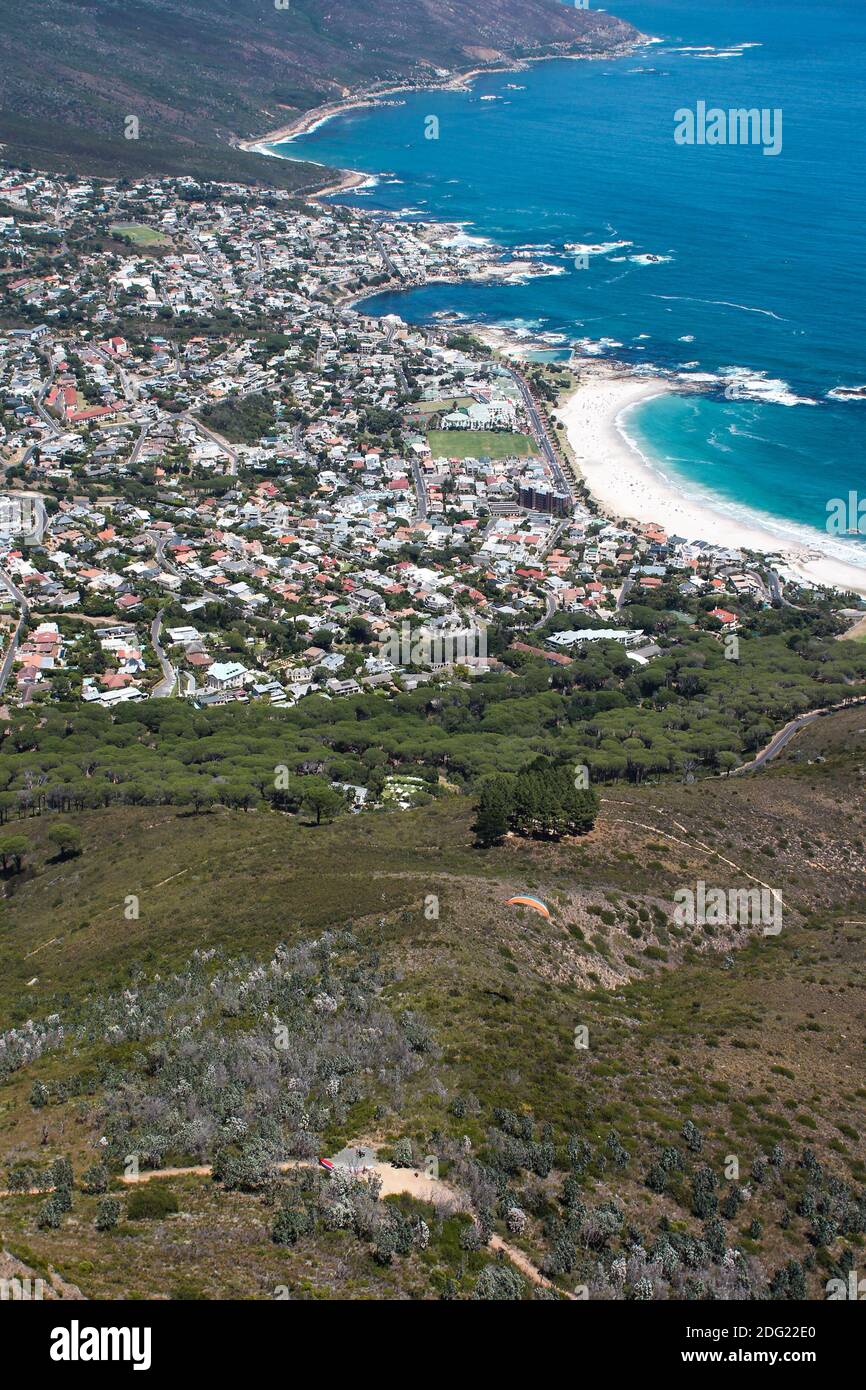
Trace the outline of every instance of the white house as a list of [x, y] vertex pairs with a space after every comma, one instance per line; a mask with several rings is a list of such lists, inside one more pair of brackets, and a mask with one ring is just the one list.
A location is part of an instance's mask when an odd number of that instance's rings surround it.
[[215, 663], [209, 667], [206, 673], [208, 688], [213, 691], [220, 691], [241, 688], [247, 673], [245, 667], [237, 662], [227, 662], [225, 663]]

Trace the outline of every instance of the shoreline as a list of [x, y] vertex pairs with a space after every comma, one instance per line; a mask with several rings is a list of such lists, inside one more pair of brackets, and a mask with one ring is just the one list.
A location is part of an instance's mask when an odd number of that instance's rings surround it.
[[[823, 535], [816, 530], [814, 542], [791, 531], [785, 535], [785, 520], [778, 517], [778, 531], [773, 529], [774, 518], [741, 521], [708, 496], [694, 497], [682, 484], [669, 481], [643, 454], [627, 432], [627, 416], [636, 406], [664, 394], [701, 390], [699, 384], [660, 375], [651, 378], [619, 364], [581, 358], [584, 379], [568, 399], [552, 412], [565, 426], [576, 467], [601, 512], [610, 519], [659, 523], [669, 534], [734, 550], [748, 550], [777, 559], [776, 567], [784, 577], [866, 597], [866, 569], [827, 552]], [[292, 160], [292, 156], [276, 154], [271, 145], [292, 142], [345, 112], [387, 105], [389, 98], [425, 91], [467, 91], [478, 76], [525, 71], [534, 63], [558, 60], [585, 61], [614, 60], [654, 41], [643, 35], [620, 52], [597, 54], [553, 53], [468, 69], [435, 83], [404, 83], [383, 89], [359, 91], [298, 114], [293, 120], [252, 140], [234, 142], [244, 150]], [[521, 358], [528, 351], [552, 348], [528, 334], [526, 342], [517, 340], [507, 326], [462, 322], [453, 326], [474, 333], [502, 356]], [[379, 176], [346, 168], [334, 170], [338, 178], [301, 194], [313, 203], [363, 185]], [[349, 298], [353, 309], [376, 294]]]
[[532, 64], [549, 61], [613, 61], [651, 42], [650, 36], [641, 35], [632, 43], [606, 53], [586, 53], [560, 52], [509, 59], [487, 66], [475, 67], [451, 74], [437, 82], [424, 83], [407, 81], [385, 88], [361, 89], [297, 114], [288, 122], [253, 138], [236, 139], [231, 143], [248, 153], [272, 153], [267, 147], [281, 143], [290, 143], [330, 120], [349, 111], [380, 106], [389, 98], [429, 91], [468, 91], [475, 79], [481, 76], [524, 71]]
[[659, 524], [666, 532], [696, 542], [779, 557], [778, 570], [800, 581], [866, 596], [866, 569], [829, 553], [816, 530], [814, 544], [794, 534], [778, 534], [759, 518], [741, 520], [726, 513], [721, 504], [715, 508], [712, 497], [695, 497], [654, 468], [628, 434], [628, 418], [633, 410], [653, 398], [689, 390], [688, 384], [662, 377], [649, 378], [620, 369], [602, 368], [593, 360], [580, 384], [553, 413], [564, 425], [578, 470], [602, 512], [611, 519]]

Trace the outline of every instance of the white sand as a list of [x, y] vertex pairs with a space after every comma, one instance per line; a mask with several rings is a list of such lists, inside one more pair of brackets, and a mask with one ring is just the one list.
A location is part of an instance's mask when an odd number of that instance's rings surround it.
[[710, 499], [693, 500], [648, 463], [627, 437], [629, 408], [677, 388], [670, 381], [612, 373], [609, 367], [591, 370], [557, 414], [564, 423], [575, 458], [589, 488], [604, 512], [614, 519], [657, 523], [669, 534], [731, 548], [744, 548], [780, 557], [779, 571], [814, 584], [821, 584], [866, 595], [866, 569], [831, 554], [831, 538], [816, 530], [807, 540], [793, 530], [786, 535], [783, 520], [771, 529], [757, 522], [742, 521], [713, 506]]

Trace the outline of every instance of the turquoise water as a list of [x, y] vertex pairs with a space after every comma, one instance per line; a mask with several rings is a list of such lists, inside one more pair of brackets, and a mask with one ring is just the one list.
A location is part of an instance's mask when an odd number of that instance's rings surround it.
[[[824, 528], [829, 498], [866, 493], [866, 403], [828, 400], [828, 390], [866, 383], [866, 136], [866, 6], [863, 1], [729, 0], [720, 8], [699, 0], [625, 0], [608, 8], [661, 41], [617, 62], [548, 62], [524, 72], [482, 77], [469, 92], [411, 93], [398, 106], [351, 112], [282, 148], [280, 152], [379, 175], [375, 185], [343, 200], [368, 209], [466, 222], [469, 230], [505, 245], [541, 247], [560, 274], [518, 286], [434, 286], [367, 301], [370, 312], [395, 312], [416, 323], [447, 309], [477, 320], [560, 333], [620, 360], [702, 373], [739, 371], [745, 396], [726, 400], [719, 386], [698, 397], [660, 398], [631, 413], [628, 430], [646, 453], [695, 492], [708, 490], [727, 511], [771, 514], [791, 528]], [[782, 150], [773, 158], [754, 146], [685, 146], [674, 143], [674, 112], [703, 100], [709, 107], [782, 109]], [[563, 244], [620, 242], [633, 243], [590, 258], [589, 268], [578, 270]], [[866, 560], [866, 542], [852, 538], [838, 542], [854, 558]], [[425, 139], [425, 121], [439, 118], [439, 140]], [[628, 259], [646, 253], [669, 258], [649, 266]]]

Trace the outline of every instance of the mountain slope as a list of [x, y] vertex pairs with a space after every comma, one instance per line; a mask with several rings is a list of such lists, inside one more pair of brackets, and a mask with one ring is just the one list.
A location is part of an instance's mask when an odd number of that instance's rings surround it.
[[[0, 80], [0, 133], [7, 157], [28, 157], [41, 168], [68, 167], [105, 174], [186, 172], [308, 184], [312, 169], [284, 169], [233, 149], [232, 137], [256, 135], [285, 120], [286, 111], [308, 109], [353, 87], [398, 79], [429, 80], [435, 68], [462, 69], [503, 58], [561, 52], [615, 51], [637, 36], [632, 27], [608, 15], [566, 8], [556, 0], [319, 0], [292, 0], [282, 9], [269, 0], [144, 0], [132, 6], [120, 0], [2, 0], [0, 8], [7, 45]], [[124, 138], [124, 120], [132, 114], [139, 119], [139, 140]]]
[[[82, 813], [83, 856], [59, 862], [47, 837], [50, 815], [13, 823], [31, 842], [27, 870], [0, 912], [0, 1030], [12, 1026], [0, 1048], [0, 1173], [6, 1183], [68, 1153], [77, 1176], [72, 1209], [55, 1228], [40, 1226], [41, 1196], [0, 1196], [5, 1247], [32, 1268], [55, 1268], [87, 1296], [268, 1297], [282, 1284], [296, 1297], [468, 1297], [491, 1252], [468, 1243], [460, 1220], [404, 1203], [401, 1210], [428, 1223], [431, 1245], [383, 1260], [366, 1226], [331, 1226], [326, 1189], [187, 1177], [161, 1180], [180, 1203], [180, 1218], [133, 1220], [119, 1176], [124, 1154], [141, 1153], [141, 1168], [209, 1163], [236, 1132], [304, 1155], [369, 1141], [386, 1157], [400, 1140], [440, 1157], [441, 1173], [511, 1242], [510, 1202], [528, 1218], [516, 1242], [566, 1290], [586, 1281], [596, 1297], [621, 1297], [598, 1271], [634, 1254], [635, 1229], [648, 1256], [670, 1244], [655, 1297], [732, 1296], [721, 1248], [736, 1247], [757, 1297], [791, 1297], [801, 1285], [812, 1299], [852, 1254], [866, 1220], [866, 1090], [862, 1087], [864, 905], [863, 714], [852, 710], [804, 731], [775, 767], [754, 777], [612, 789], [590, 836], [556, 845], [512, 840], [490, 852], [473, 848], [467, 803], [452, 797], [412, 813], [350, 817], [319, 829], [275, 812], [183, 814], [164, 806]], [[786, 911], [779, 936], [709, 926], [685, 932], [672, 921], [673, 892], [687, 883], [741, 884], [746, 874], [781, 887]], [[125, 1217], [115, 1233], [93, 1229], [98, 1199], [81, 1189], [81, 1174], [103, 1153]], [[274, 1246], [270, 1233], [280, 1204], [316, 1221], [291, 1244]], [[550, 921], [506, 904], [523, 890], [548, 903]], [[274, 1019], [288, 1027], [288, 1051], [274, 1058]], [[128, 894], [139, 897], [139, 918], [124, 914]], [[740, 1164], [739, 1186], [729, 1180], [730, 1155]], [[576, 1048], [577, 1026], [588, 1029], [588, 1048]], [[276, 1141], [276, 1117], [293, 1133]]]

